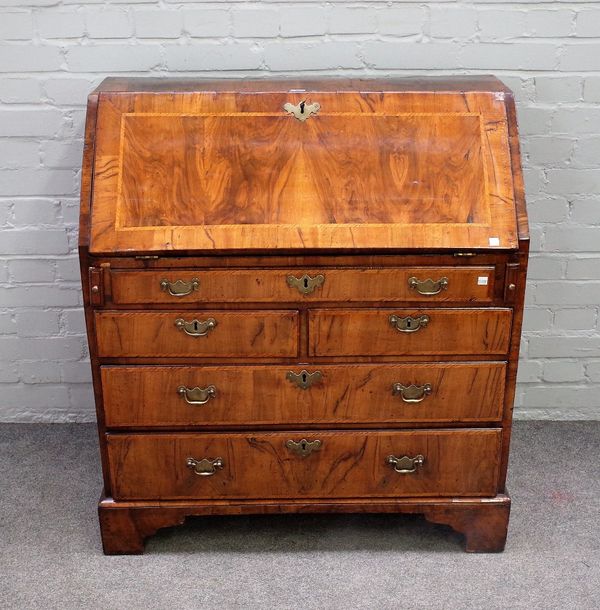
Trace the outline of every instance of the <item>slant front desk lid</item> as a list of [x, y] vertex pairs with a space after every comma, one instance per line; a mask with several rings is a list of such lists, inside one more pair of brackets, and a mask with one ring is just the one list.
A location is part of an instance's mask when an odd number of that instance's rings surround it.
[[518, 241], [505, 88], [489, 78], [496, 86], [485, 90], [480, 80], [473, 86], [420, 89], [397, 81], [331, 81], [298, 83], [265, 81], [196, 81], [195, 86], [169, 87], [169, 80], [154, 87], [145, 82], [138, 90], [118, 90], [118, 80], [99, 90], [94, 148], [90, 251], [95, 254], [313, 250], [515, 249]]

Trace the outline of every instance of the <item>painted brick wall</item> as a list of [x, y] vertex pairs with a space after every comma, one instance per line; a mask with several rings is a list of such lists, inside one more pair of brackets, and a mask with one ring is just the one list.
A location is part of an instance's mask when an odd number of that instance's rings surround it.
[[533, 247], [516, 417], [572, 419], [600, 418], [600, 77], [600, 2], [529, 1], [525, 2], [440, 0], [436, 2], [286, 2], [31, 0], [0, 0], [0, 421], [86, 421], [94, 418], [75, 246], [77, 229], [79, 169], [86, 95], [105, 75], [119, 73], [165, 75], [229, 76], [307, 74], [371, 76], [464, 73], [495, 73], [514, 89], [518, 99]]

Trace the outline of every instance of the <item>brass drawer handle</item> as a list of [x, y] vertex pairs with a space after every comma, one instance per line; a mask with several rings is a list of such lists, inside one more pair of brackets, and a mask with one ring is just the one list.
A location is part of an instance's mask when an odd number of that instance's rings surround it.
[[185, 386], [179, 386], [177, 389], [177, 393], [184, 398], [187, 403], [191, 405], [203, 405], [209, 402], [210, 399], [216, 397], [216, 388], [214, 385], [210, 385], [205, 388], [196, 387], [192, 388], [188, 388]]
[[420, 454], [414, 457], [404, 456], [399, 458], [393, 455], [387, 456], [385, 462], [393, 466], [395, 472], [402, 474], [409, 474], [417, 472], [417, 469], [424, 464], [425, 460], [424, 456]]
[[187, 281], [179, 279], [173, 282], [163, 278], [160, 282], [160, 286], [161, 290], [173, 296], [179, 297], [186, 296], [199, 289], [200, 283], [198, 278], [193, 278], [193, 280]]
[[293, 440], [288, 440], [285, 444], [286, 448], [301, 457], [306, 457], [314, 451], [319, 451], [322, 445], [322, 441], [317, 439], [318, 440], [309, 441], [304, 438], [297, 442]]
[[448, 288], [449, 281], [447, 277], [443, 277], [436, 281], [431, 279], [419, 280], [415, 277], [410, 277], [408, 280], [409, 287], [422, 295], [426, 295], [430, 296], [435, 295]]
[[400, 383], [394, 383], [392, 386], [392, 395], [399, 395], [404, 402], [411, 403], [417, 403], [423, 401], [427, 395], [431, 395], [432, 389], [431, 384], [417, 385], [411, 384], [413, 385], [405, 386]]
[[400, 332], [413, 333], [427, 326], [430, 320], [429, 315], [422, 315], [415, 317], [410, 316], [402, 317], [392, 314], [389, 318], [389, 322], [394, 328]]
[[205, 321], [200, 321], [196, 319], [188, 322], [181, 318], [175, 319], [175, 326], [190, 336], [196, 337], [207, 336], [209, 332], [217, 326], [217, 321], [213, 318], [209, 318]]
[[294, 373], [293, 371], [289, 371], [286, 375], [286, 379], [287, 379], [301, 389], [305, 390], [321, 380], [323, 376], [321, 371], [315, 371], [311, 373], [304, 369], [299, 373]]
[[305, 295], [312, 294], [316, 288], [321, 287], [325, 280], [324, 275], [320, 274], [312, 277], [307, 274], [305, 274], [298, 278], [292, 275], [287, 276], [287, 283], [292, 288], [296, 288], [301, 294]]
[[222, 457], [213, 458], [204, 458], [199, 460], [189, 457], [186, 462], [187, 467], [193, 470], [196, 475], [203, 476], [211, 476], [217, 473], [217, 469], [221, 469], [225, 466]]

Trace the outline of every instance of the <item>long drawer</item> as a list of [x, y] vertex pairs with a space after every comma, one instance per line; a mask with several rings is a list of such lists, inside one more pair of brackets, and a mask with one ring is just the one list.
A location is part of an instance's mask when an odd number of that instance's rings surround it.
[[115, 500], [163, 499], [285, 498], [478, 496], [496, 495], [501, 431], [496, 429], [455, 430], [324, 432], [301, 431], [280, 433], [208, 434], [191, 433], [171, 434], [107, 434], [107, 441], [112, 491]]
[[94, 313], [99, 357], [191, 357], [195, 356], [228, 357], [254, 356], [259, 357], [295, 357], [298, 352], [298, 311], [274, 311], [262, 310], [238, 312], [231, 311], [127, 312], [108, 311]]
[[495, 266], [457, 267], [343, 268], [192, 270], [111, 271], [112, 301], [116, 304], [140, 304], [254, 302], [260, 303], [319, 301], [324, 302], [399, 301], [489, 303], [494, 296]]
[[440, 355], [504, 355], [508, 351], [513, 310], [506, 308], [423, 309], [318, 309], [309, 312], [309, 356], [373, 356], [394, 355], [398, 356], [415, 355], [435, 356]]
[[189, 426], [341, 424], [412, 422], [441, 422], [500, 421], [502, 413], [506, 367], [504, 362], [481, 362], [475, 363], [394, 364], [386, 365], [220, 366], [102, 366], [101, 370], [106, 426], [111, 427]]

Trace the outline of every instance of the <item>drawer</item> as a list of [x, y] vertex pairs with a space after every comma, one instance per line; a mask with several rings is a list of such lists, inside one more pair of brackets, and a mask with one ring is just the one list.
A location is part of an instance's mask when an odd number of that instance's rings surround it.
[[312, 301], [338, 302], [385, 301], [461, 302], [488, 303], [494, 298], [495, 266], [473, 267], [411, 267], [370, 269], [365, 268], [259, 269], [198, 270], [124, 271], [111, 271], [112, 301], [116, 304], [207, 303], [230, 302], [283, 302]]
[[501, 431], [493, 429], [447, 430], [348, 432], [314, 431], [238, 433], [224, 434], [107, 434], [107, 441], [112, 491], [115, 500], [154, 499], [301, 498], [464, 496], [491, 496], [496, 495]]
[[95, 312], [95, 322], [99, 357], [235, 357], [244, 356], [267, 357], [295, 357], [298, 352], [298, 311], [255, 311], [233, 312], [229, 311], [129, 312]]
[[353, 424], [370, 423], [499, 421], [502, 414], [506, 368], [503, 362], [482, 362], [478, 363], [453, 363], [381, 365], [219, 366], [101, 366], [105, 418], [107, 427], [270, 425], [303, 424]]
[[309, 354], [313, 356], [366, 356], [389, 355], [403, 356], [410, 355], [504, 355], [508, 352], [510, 338], [512, 310], [499, 308], [481, 309], [362, 309], [316, 310], [309, 312]]

